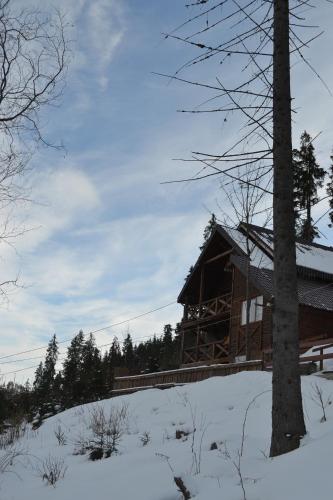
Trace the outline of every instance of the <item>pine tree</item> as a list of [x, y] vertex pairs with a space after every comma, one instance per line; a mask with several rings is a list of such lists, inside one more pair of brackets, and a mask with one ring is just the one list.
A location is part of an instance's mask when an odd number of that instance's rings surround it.
[[214, 213], [213, 212], [204, 230], [203, 237], [204, 240], [202, 245], [200, 246], [200, 250], [202, 250], [212, 233], [216, 225], [216, 217]]
[[[317, 227], [315, 227], [311, 214], [312, 207], [318, 202], [318, 188], [322, 187], [325, 175], [325, 170], [319, 166], [316, 160], [311, 137], [305, 130], [301, 136], [300, 150], [294, 148], [293, 153], [294, 185], [294, 192], [295, 212], [297, 236], [305, 242], [310, 243], [319, 235]], [[305, 215], [300, 214], [305, 210]]]
[[330, 222], [329, 227], [333, 227], [333, 151], [330, 157], [331, 161], [331, 162], [329, 174], [329, 181], [327, 184], [327, 194], [329, 198], [329, 203], [330, 209], [329, 214]]

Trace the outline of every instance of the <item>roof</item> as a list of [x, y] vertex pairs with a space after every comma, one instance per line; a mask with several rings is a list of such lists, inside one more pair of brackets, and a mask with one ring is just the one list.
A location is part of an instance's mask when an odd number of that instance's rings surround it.
[[[255, 225], [242, 223], [236, 228], [217, 225], [205, 245], [192, 271], [188, 277], [178, 298], [180, 302], [185, 291], [194, 273], [200, 265], [213, 238], [218, 234], [225, 239], [232, 249], [231, 261], [244, 273], [246, 269], [247, 255], [250, 254], [250, 278], [254, 285], [269, 297], [273, 295], [274, 250], [273, 233], [271, 229], [259, 227]], [[298, 279], [298, 296], [301, 304], [321, 309], [333, 311], [333, 247], [315, 243], [306, 244], [300, 240], [296, 240], [296, 255]]]
[[[300, 240], [296, 240], [296, 257], [297, 265], [300, 271], [309, 270], [308, 275], [312, 275], [325, 280], [325, 275], [329, 275], [328, 278], [333, 280], [333, 247], [329, 246], [325, 246], [317, 243], [306, 244]], [[249, 237], [267, 254], [273, 258], [274, 252], [273, 231], [270, 229], [264, 228], [250, 224], [247, 224]], [[247, 231], [245, 224], [241, 224], [237, 230], [242, 232]], [[316, 270], [316, 274], [312, 272]]]
[[[298, 277], [298, 299], [300, 304], [323, 310], [333, 311], [333, 282], [323, 284], [322, 280], [316, 280], [303, 277]], [[261, 269], [251, 265], [250, 268], [250, 281], [262, 294], [268, 298], [272, 298], [273, 294], [273, 270], [269, 269]], [[247, 257], [233, 256], [231, 258], [232, 263], [246, 276], [247, 271]]]

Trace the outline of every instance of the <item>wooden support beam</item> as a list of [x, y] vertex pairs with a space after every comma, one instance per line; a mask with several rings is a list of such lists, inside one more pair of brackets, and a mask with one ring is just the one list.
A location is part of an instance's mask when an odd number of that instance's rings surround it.
[[228, 250], [223, 252], [211, 258], [204, 262], [204, 264], [208, 264], [222, 258], [227, 255], [231, 253], [233, 250], [234, 249], [230, 249]]
[[204, 283], [204, 267], [201, 268], [200, 283], [199, 300], [199, 304], [201, 305], [203, 297]]

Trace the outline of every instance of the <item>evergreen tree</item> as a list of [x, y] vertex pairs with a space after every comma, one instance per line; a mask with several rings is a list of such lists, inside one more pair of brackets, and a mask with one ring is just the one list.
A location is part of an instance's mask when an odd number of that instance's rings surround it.
[[112, 364], [111, 358], [110, 351], [109, 352], [105, 352], [101, 362], [100, 381], [101, 381], [100, 386], [102, 387], [103, 393], [105, 397], [109, 395], [113, 387], [114, 371], [114, 367]]
[[204, 240], [202, 245], [200, 246], [200, 250], [202, 250], [212, 233], [217, 223], [216, 221], [216, 217], [214, 213], [212, 213], [207, 225], [204, 230], [203, 237]]
[[131, 336], [129, 332], [128, 333], [123, 344], [122, 355], [123, 353], [124, 363], [125, 365], [128, 369], [130, 373], [134, 371], [135, 365], [135, 358], [133, 344]]
[[90, 334], [87, 340], [83, 343], [82, 350], [82, 361], [79, 372], [79, 377], [81, 389], [81, 393], [80, 396], [86, 401], [91, 399], [94, 388], [94, 382], [96, 359], [96, 349], [95, 340], [92, 334]]
[[170, 324], [166, 324], [164, 327], [164, 331], [162, 339], [162, 344], [161, 361], [160, 365], [162, 370], [166, 370], [170, 369], [175, 368], [175, 358], [174, 360], [175, 348], [172, 333], [172, 328]]
[[67, 350], [67, 355], [63, 365], [63, 374], [64, 394], [67, 405], [70, 402], [79, 402], [82, 394], [82, 386], [80, 378], [81, 375], [84, 339], [84, 335], [81, 329], [78, 334], [73, 338], [70, 345]]
[[47, 350], [44, 365], [42, 362], [39, 364], [35, 373], [35, 379], [33, 385], [36, 397], [36, 403], [39, 404], [43, 402], [47, 399], [54, 400], [55, 396], [55, 388], [54, 384], [56, 375], [56, 369], [55, 371], [56, 364], [58, 357], [58, 346], [55, 334], [49, 342]]
[[123, 361], [122, 359], [122, 355], [120, 345], [117, 337], [115, 336], [109, 351], [109, 360], [112, 367], [114, 368], [122, 366]]
[[329, 181], [327, 185], [327, 194], [329, 198], [329, 203], [330, 209], [329, 214], [330, 222], [329, 227], [333, 227], [333, 151], [330, 157], [331, 161], [331, 162], [329, 174]]
[[35, 379], [33, 383], [34, 391], [35, 389], [36, 393], [40, 393], [42, 385], [43, 375], [43, 364], [44, 363], [40, 362], [36, 370], [35, 375]]
[[55, 368], [58, 357], [58, 344], [56, 339], [56, 335], [54, 334], [48, 345], [44, 365], [42, 379], [42, 392], [46, 394], [53, 396], [54, 383], [56, 372]]
[[[297, 236], [305, 242], [311, 243], [315, 237], [319, 236], [318, 230], [315, 226], [311, 214], [311, 209], [318, 201], [318, 188], [322, 187], [325, 175], [325, 170], [320, 167], [316, 160], [311, 137], [305, 130], [301, 136], [300, 150], [294, 148], [293, 153], [294, 185], [294, 196], [295, 210], [296, 228]], [[304, 211], [305, 215], [300, 214]]]

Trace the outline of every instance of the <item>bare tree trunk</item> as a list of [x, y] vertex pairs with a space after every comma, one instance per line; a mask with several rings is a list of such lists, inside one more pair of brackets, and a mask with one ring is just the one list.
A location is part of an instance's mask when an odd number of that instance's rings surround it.
[[246, 277], [246, 325], [245, 329], [246, 353], [246, 361], [250, 360], [250, 308], [251, 304], [250, 295], [250, 263], [251, 255], [249, 241], [249, 233], [248, 235], [249, 229], [248, 225], [249, 223], [249, 215], [247, 212], [246, 217], [246, 250], [247, 254]]
[[273, 143], [274, 189], [273, 211], [274, 221], [274, 297], [273, 320], [273, 391], [271, 456], [277, 456], [299, 447], [300, 439], [306, 432], [303, 413], [299, 369], [298, 308], [294, 218], [292, 160], [291, 118], [290, 69], [289, 36], [289, 0], [274, 0], [274, 54], [273, 87]]

